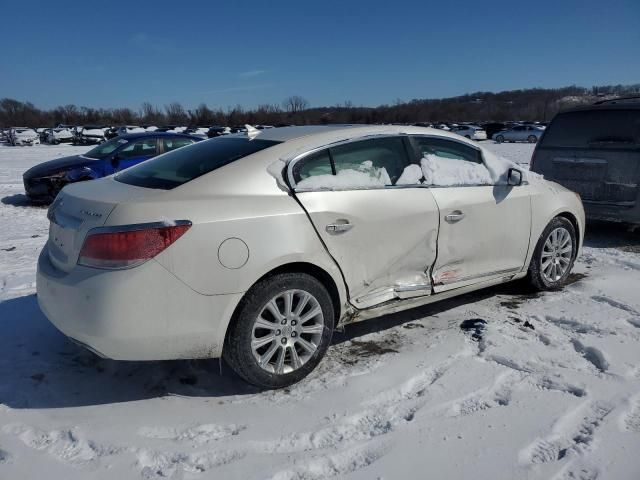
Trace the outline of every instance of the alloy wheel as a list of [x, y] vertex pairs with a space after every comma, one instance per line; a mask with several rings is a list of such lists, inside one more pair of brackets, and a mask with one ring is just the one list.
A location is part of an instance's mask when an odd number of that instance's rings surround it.
[[571, 235], [567, 229], [560, 227], [551, 231], [544, 243], [541, 255], [541, 272], [546, 281], [550, 283], [555, 283], [562, 279], [570, 267], [573, 254], [573, 244]]
[[265, 305], [255, 320], [252, 330], [251, 348], [254, 357], [260, 367], [268, 372], [280, 375], [289, 373], [302, 367], [313, 355], [320, 345], [325, 325], [324, 316], [319, 301], [307, 291], [295, 289], [282, 292], [275, 296]]

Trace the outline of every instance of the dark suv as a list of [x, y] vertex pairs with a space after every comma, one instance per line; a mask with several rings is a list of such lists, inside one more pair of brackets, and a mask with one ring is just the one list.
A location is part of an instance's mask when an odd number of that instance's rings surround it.
[[537, 145], [531, 161], [531, 170], [580, 194], [588, 218], [618, 221], [640, 224], [640, 103], [639, 99], [618, 99], [560, 112], [553, 119]]

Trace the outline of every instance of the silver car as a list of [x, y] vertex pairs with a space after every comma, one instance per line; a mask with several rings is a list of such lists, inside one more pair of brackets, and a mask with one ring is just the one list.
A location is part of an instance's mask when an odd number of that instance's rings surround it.
[[246, 130], [247, 134], [218, 137], [166, 153], [110, 177], [65, 186], [49, 209], [50, 235], [38, 261], [37, 297], [44, 314], [65, 334], [102, 356], [125, 360], [146, 360], [223, 357], [246, 381], [267, 388], [284, 387], [302, 379], [314, 369], [329, 346], [335, 327], [406, 309], [525, 277], [538, 289], [555, 290], [564, 284], [583, 242], [584, 214], [579, 197], [560, 186], [527, 174], [464, 137], [434, 129], [402, 126], [317, 126]]
[[532, 125], [518, 125], [507, 130], [501, 131], [495, 134], [493, 138], [497, 143], [510, 142], [521, 142], [536, 143], [541, 138], [544, 131], [544, 127]]

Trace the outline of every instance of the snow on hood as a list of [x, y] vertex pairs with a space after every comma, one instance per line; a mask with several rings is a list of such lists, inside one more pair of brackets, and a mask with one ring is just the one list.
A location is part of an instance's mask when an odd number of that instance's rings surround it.
[[37, 136], [36, 132], [32, 130], [27, 130], [23, 131], [16, 131], [15, 134], [16, 137], [27, 137], [25, 138], [35, 137]]

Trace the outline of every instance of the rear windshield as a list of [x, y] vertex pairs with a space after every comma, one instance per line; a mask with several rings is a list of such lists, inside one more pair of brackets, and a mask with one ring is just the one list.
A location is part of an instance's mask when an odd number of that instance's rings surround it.
[[556, 116], [547, 129], [541, 141], [541, 146], [548, 147], [613, 148], [636, 147], [640, 145], [640, 110], [593, 110], [563, 113]]
[[175, 150], [152, 159], [128, 169], [117, 175], [115, 179], [120, 182], [141, 187], [167, 190], [172, 189], [234, 161], [275, 145], [280, 142], [243, 138], [224, 138], [220, 137]]

